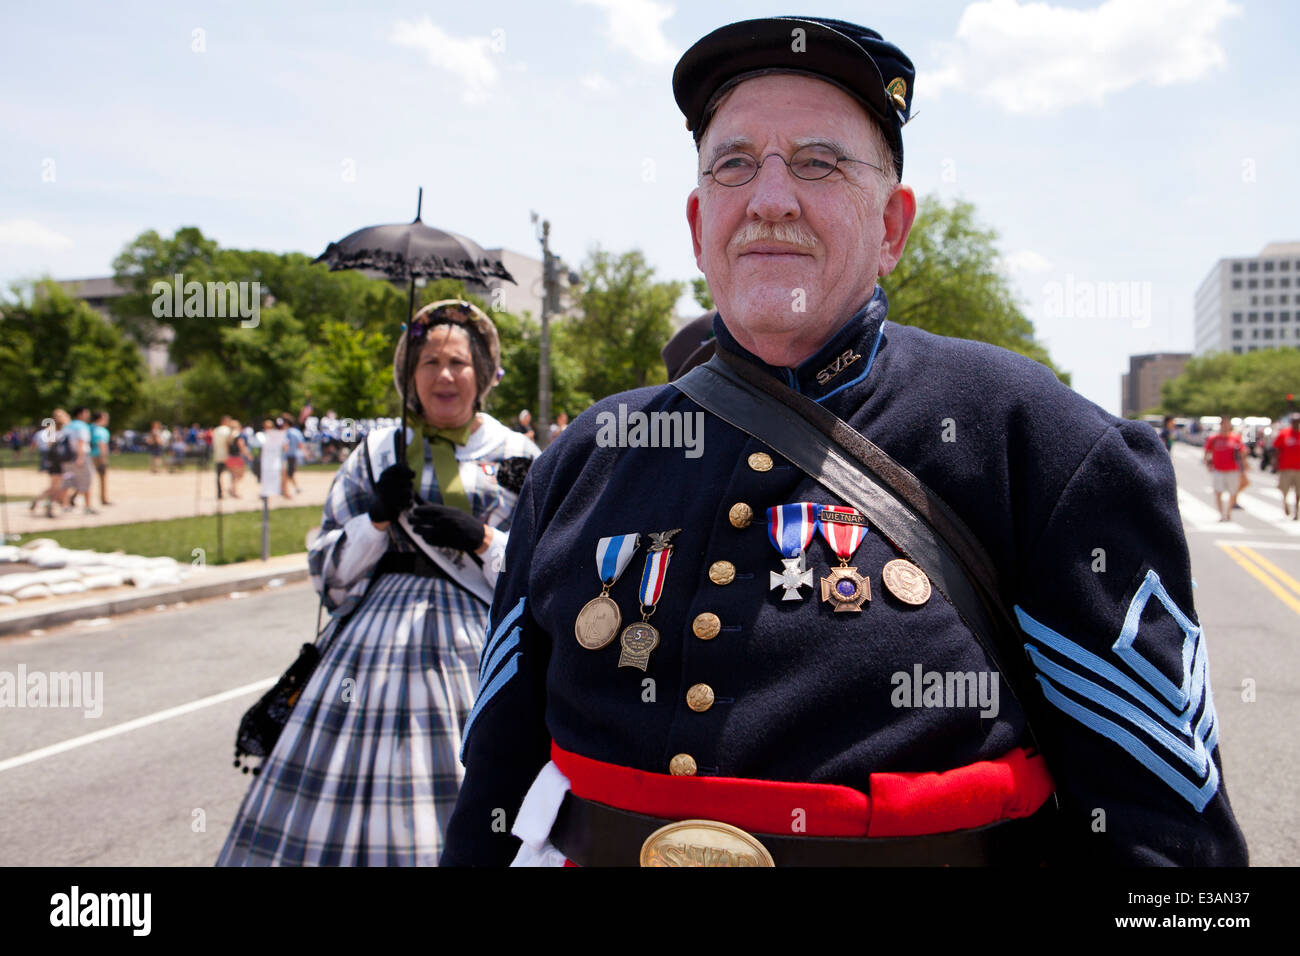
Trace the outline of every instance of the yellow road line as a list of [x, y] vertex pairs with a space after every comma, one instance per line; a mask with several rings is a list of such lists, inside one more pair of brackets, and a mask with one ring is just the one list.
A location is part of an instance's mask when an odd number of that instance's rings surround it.
[[1290, 576], [1271, 562], [1264, 558], [1253, 549], [1249, 547], [1241, 546], [1239, 550], [1297, 595], [1300, 595], [1300, 582]]
[[1300, 601], [1289, 593], [1263, 571], [1233, 547], [1229, 545], [1220, 545], [1224, 552], [1250, 574], [1262, 583], [1281, 601], [1300, 616]]

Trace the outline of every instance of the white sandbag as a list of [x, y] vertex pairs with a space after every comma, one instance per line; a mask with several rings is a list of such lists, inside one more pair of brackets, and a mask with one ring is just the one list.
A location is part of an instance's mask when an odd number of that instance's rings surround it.
[[35, 573], [16, 573], [7, 575], [0, 575], [0, 594], [14, 594], [20, 589], [39, 582]]
[[55, 595], [65, 595], [85, 592], [87, 589], [85, 584], [79, 580], [71, 580], [50, 585], [51, 592]]
[[83, 576], [82, 582], [87, 589], [96, 589], [122, 587], [125, 583], [125, 576], [119, 572], [111, 571], [105, 573]]
[[37, 538], [23, 543], [20, 547], [20, 550], [27, 553], [44, 548], [54, 547], [55, 548], [59, 547], [58, 543], [54, 539], [44, 538]]
[[22, 554], [19, 548], [13, 545], [0, 545], [0, 563], [13, 563], [22, 560]]
[[68, 568], [61, 568], [34, 572], [34, 582], [46, 584], [51, 586], [62, 583], [80, 580], [81, 576], [78, 571]]
[[21, 601], [52, 597], [53, 595], [49, 585], [41, 584], [31, 584], [19, 590], [12, 596]]
[[63, 550], [58, 548], [45, 548], [36, 550], [26, 555], [26, 561], [34, 566], [47, 569], [60, 568], [64, 567], [67, 563]]
[[142, 566], [152, 570], [173, 569], [178, 568], [178, 562], [173, 557], [158, 557], [147, 559], [147, 563]]
[[0, 607], [8, 606], [17, 604], [18, 600], [14, 597], [8, 594], [0, 594]]

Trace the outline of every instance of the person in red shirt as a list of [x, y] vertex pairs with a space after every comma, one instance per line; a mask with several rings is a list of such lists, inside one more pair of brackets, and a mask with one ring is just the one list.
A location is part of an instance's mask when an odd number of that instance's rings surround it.
[[[1204, 451], [1204, 460], [1212, 475], [1212, 485], [1221, 521], [1229, 521], [1239, 493], [1244, 486], [1244, 447], [1241, 437], [1232, 430], [1230, 418], [1225, 414], [1221, 419], [1218, 433], [1207, 438]], [[1224, 494], [1229, 496], [1226, 510], [1223, 503]]]
[[[1279, 430], [1273, 442], [1273, 447], [1278, 450], [1277, 470], [1278, 474], [1278, 486], [1282, 493], [1284, 512], [1294, 519], [1300, 520], [1300, 412], [1293, 412], [1290, 416], [1290, 425]], [[1295, 492], [1296, 502], [1294, 507], [1288, 504], [1288, 496], [1289, 492]]]

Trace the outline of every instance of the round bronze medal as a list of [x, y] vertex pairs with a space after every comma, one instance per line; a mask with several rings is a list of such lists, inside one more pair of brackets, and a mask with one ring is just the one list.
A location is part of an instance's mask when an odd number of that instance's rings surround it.
[[917, 606], [925, 604], [931, 595], [931, 585], [923, 571], [915, 565], [905, 559], [895, 559], [885, 564], [881, 572], [881, 578], [887, 589], [899, 600], [908, 604]]
[[615, 601], [605, 595], [601, 594], [587, 603], [578, 614], [575, 623], [575, 635], [579, 644], [588, 650], [599, 650], [610, 644], [617, 634], [621, 623], [621, 613]]

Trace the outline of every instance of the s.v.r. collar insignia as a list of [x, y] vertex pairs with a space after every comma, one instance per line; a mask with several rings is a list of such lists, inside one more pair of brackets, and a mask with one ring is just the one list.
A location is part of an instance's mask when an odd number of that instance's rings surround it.
[[817, 373], [816, 380], [819, 385], [825, 385], [855, 362], [861, 359], [861, 355], [849, 348], [829, 365]]

